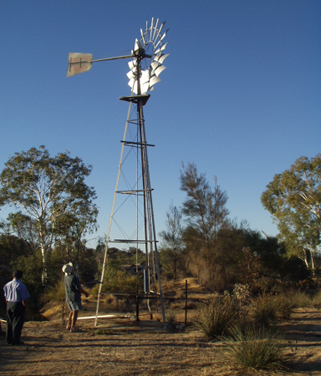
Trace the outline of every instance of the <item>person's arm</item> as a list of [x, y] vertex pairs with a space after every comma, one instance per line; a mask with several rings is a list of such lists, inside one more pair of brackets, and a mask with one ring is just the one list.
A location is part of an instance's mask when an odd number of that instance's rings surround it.
[[78, 291], [83, 294], [87, 297], [89, 296], [89, 293], [80, 286], [80, 289], [79, 287]]
[[28, 314], [28, 308], [26, 300], [27, 299], [23, 300], [22, 299], [22, 303], [25, 308], [25, 313]]
[[89, 295], [89, 293], [81, 287], [80, 281], [79, 281], [78, 277], [74, 276], [73, 279], [73, 280], [75, 284], [75, 286], [78, 292], [84, 294], [87, 298]]

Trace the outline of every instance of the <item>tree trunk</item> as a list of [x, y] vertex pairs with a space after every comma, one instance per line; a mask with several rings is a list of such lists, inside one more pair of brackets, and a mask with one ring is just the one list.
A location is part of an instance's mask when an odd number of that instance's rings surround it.
[[304, 261], [306, 265], [306, 266], [309, 270], [309, 264], [307, 256], [307, 251], [308, 250], [304, 249]]
[[40, 245], [42, 261], [42, 272], [41, 279], [42, 285], [46, 285], [47, 281], [47, 277], [46, 258], [46, 248], [45, 243], [43, 239], [43, 233], [40, 229]]

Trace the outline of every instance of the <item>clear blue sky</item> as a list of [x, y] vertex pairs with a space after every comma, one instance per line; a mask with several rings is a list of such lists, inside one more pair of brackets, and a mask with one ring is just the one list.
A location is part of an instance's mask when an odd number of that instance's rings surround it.
[[[147, 140], [157, 146], [149, 151], [150, 170], [157, 232], [163, 230], [167, 211], [171, 203], [179, 207], [186, 196], [181, 191], [179, 178], [182, 163], [195, 162], [199, 171], [205, 173], [212, 186], [217, 175], [219, 186], [227, 192], [230, 216], [240, 221], [246, 219], [253, 230], [263, 230], [268, 234], [275, 235], [277, 231], [268, 212], [261, 205], [260, 196], [275, 174], [286, 170], [301, 156], [313, 157], [320, 152], [321, 132], [321, 1], [317, 0], [231, 0], [102, 1], [39, 1], [0, 1], [1, 60], [0, 79], [1, 96], [0, 107], [1, 136], [0, 167], [16, 152], [45, 145], [52, 155], [69, 149], [72, 157], [78, 156], [94, 168], [87, 183], [95, 187], [98, 197], [100, 235], [106, 234], [117, 173], [122, 138], [127, 115], [127, 104], [117, 98], [131, 94], [127, 78], [127, 61], [96, 63], [91, 71], [71, 78], [66, 78], [68, 52], [89, 52], [96, 58], [126, 54], [134, 47], [135, 38], [140, 38], [139, 30], [154, 17], [166, 22], [169, 32], [166, 38], [169, 43], [166, 50], [170, 55], [163, 64], [168, 68], [161, 75], [162, 82], [157, 84], [145, 109]], [[0, 217], [5, 220], [6, 210], [1, 210]]]

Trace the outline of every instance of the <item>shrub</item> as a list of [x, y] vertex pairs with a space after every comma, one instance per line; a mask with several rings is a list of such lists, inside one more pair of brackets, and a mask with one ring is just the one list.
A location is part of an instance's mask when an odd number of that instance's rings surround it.
[[286, 286], [297, 286], [304, 281], [305, 281], [304, 285], [311, 283], [311, 272], [307, 267], [304, 261], [295, 256], [291, 256], [288, 260], [286, 260], [281, 270], [281, 277]]
[[176, 329], [178, 323], [177, 320], [175, 313], [172, 309], [168, 309], [167, 311], [166, 309], [165, 317], [168, 330], [169, 329]]
[[56, 285], [50, 288], [43, 293], [41, 297], [41, 301], [44, 303], [49, 302], [54, 302], [64, 304], [66, 298], [65, 297], [65, 289], [64, 280], [62, 279], [56, 283]]
[[275, 333], [273, 333], [265, 329], [258, 329], [253, 325], [241, 330], [238, 326], [231, 330], [232, 337], [224, 339], [227, 346], [227, 352], [236, 365], [243, 368], [258, 370], [264, 369], [269, 370], [276, 370], [284, 367], [283, 365], [285, 360], [284, 349], [281, 341], [281, 337]]
[[221, 300], [218, 298], [210, 301], [208, 305], [201, 306], [198, 311], [194, 319], [194, 325], [200, 329], [207, 337], [212, 339], [217, 338], [224, 334], [228, 333], [230, 327], [234, 322], [239, 315], [239, 311], [238, 304], [236, 304], [236, 301], [228, 298]]
[[65, 300], [66, 302], [65, 293], [65, 289], [64, 280], [62, 279], [57, 282], [57, 284], [53, 287], [49, 288], [46, 292], [42, 294], [40, 300], [42, 303], [53, 302], [59, 304], [61, 308], [61, 317], [63, 327], [65, 324]]
[[275, 302], [277, 309], [277, 316], [281, 318], [282, 319], [288, 320], [290, 317], [293, 311], [293, 306], [292, 297], [291, 299], [288, 295], [282, 294], [274, 297], [272, 298]]
[[271, 324], [276, 320], [277, 314], [279, 307], [279, 302], [271, 297], [272, 296], [263, 295], [252, 301], [253, 307], [253, 317], [255, 325], [262, 328], [269, 328]]
[[312, 306], [315, 308], [320, 309], [321, 307], [321, 292], [318, 292], [317, 294], [313, 296], [312, 301]]
[[233, 291], [233, 295], [234, 295], [239, 299], [243, 300], [249, 297], [250, 296], [249, 285], [247, 284], [242, 284], [238, 283], [234, 285]]
[[292, 299], [293, 307], [300, 308], [306, 308], [311, 306], [312, 302], [311, 297], [305, 293], [303, 292], [298, 291], [294, 293], [291, 298]]

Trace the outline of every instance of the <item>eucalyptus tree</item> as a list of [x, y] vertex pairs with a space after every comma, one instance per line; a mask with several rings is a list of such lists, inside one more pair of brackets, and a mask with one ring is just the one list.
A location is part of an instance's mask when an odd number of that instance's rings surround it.
[[94, 188], [87, 186], [84, 179], [90, 175], [92, 168], [89, 164], [87, 167], [79, 157], [71, 158], [68, 151], [58, 154], [54, 157], [50, 156], [48, 151], [43, 145], [38, 148], [32, 148], [26, 152], [16, 153], [6, 162], [4, 170], [0, 173], [0, 206], [7, 205], [13, 207], [14, 211], [8, 218], [13, 228], [19, 223], [32, 223], [36, 231], [42, 258], [42, 282], [46, 281], [46, 255], [52, 250], [53, 242], [58, 239], [64, 239], [80, 231], [83, 235], [96, 229], [98, 211], [94, 201], [96, 194]]
[[307, 262], [307, 257], [306, 250], [310, 250], [312, 254], [317, 250], [320, 244], [321, 224], [321, 154], [317, 154], [314, 158], [301, 157], [287, 170], [280, 174], [276, 174], [271, 182], [267, 186], [261, 197], [261, 201], [265, 209], [270, 212], [279, 229], [281, 239], [285, 241], [291, 251], [299, 255]]

